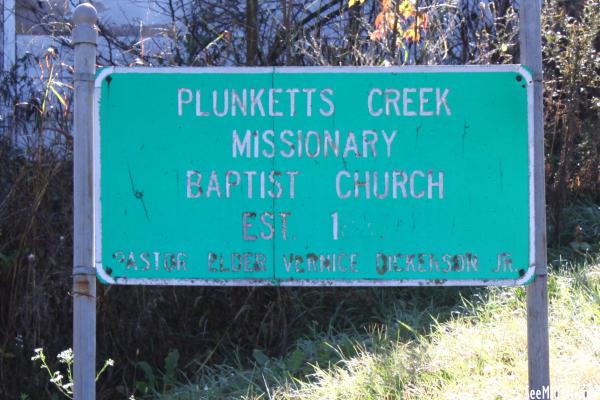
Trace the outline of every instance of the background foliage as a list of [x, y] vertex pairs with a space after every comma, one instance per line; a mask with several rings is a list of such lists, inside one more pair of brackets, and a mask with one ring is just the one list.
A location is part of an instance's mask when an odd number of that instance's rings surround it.
[[[334, 65], [478, 64], [519, 63], [517, 0], [480, 1], [458, 0], [364, 0], [307, 2], [292, 0], [171, 0], [159, 2], [172, 23], [161, 27], [118, 32], [102, 20], [99, 25], [105, 49], [98, 59], [99, 65]], [[0, 78], [0, 313], [0, 398], [16, 398], [24, 392], [35, 398], [51, 393], [44, 376], [30, 359], [34, 348], [43, 347], [52, 355], [69, 346], [71, 334], [72, 204], [72, 104], [71, 69], [66, 58], [51, 47], [43, 57], [24, 56], [13, 70]], [[117, 365], [99, 383], [99, 399], [158, 393], [172, 388], [180, 371], [202, 371], [206, 366], [249, 359], [264, 364], [269, 356], [286, 354], [302, 336], [313, 330], [348, 332], [381, 320], [391, 305], [410, 315], [410, 310], [429, 310], [434, 315], [458, 302], [459, 291], [446, 289], [357, 289], [202, 288], [98, 287], [98, 359], [114, 358]], [[600, 249], [600, 9], [598, 0], [547, 0], [543, 16], [547, 196], [551, 261], [563, 256], [585, 256]], [[35, 7], [30, 11], [39, 13], [39, 28], [69, 46], [70, 24], [47, 8], [42, 15]], [[300, 368], [292, 356], [288, 369]], [[315, 348], [314, 354], [328, 350]]]

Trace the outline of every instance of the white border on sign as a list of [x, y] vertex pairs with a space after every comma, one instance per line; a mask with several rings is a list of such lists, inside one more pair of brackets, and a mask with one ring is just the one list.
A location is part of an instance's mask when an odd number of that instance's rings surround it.
[[[95, 264], [98, 277], [103, 281], [110, 284], [135, 285], [198, 286], [278, 286], [351, 287], [374, 286], [386, 287], [405, 286], [417, 287], [422, 286], [514, 286], [528, 283], [535, 275], [535, 248], [536, 242], [534, 183], [534, 154], [542, 149], [534, 149], [533, 127], [534, 123], [533, 108], [533, 79], [530, 72], [521, 65], [464, 65], [460, 66], [414, 66], [392, 67], [160, 67], [106, 67], [96, 77], [94, 87], [93, 131], [94, 227], [94, 244]], [[225, 74], [269, 74], [276, 73], [385, 73], [389, 74], [418, 73], [449, 73], [468, 72], [472, 73], [499, 72], [512, 72], [521, 74], [525, 78], [527, 86], [528, 120], [528, 165], [529, 187], [529, 267], [525, 274], [517, 280], [506, 279], [494, 280], [480, 279], [466, 280], [462, 279], [398, 280], [381, 280], [369, 279], [347, 280], [297, 280], [293, 279], [276, 281], [265, 279], [235, 279], [229, 280], [179, 279], [116, 278], [110, 276], [104, 271], [102, 263], [102, 243], [100, 153], [100, 127], [99, 110], [102, 81], [112, 73], [158, 74], [208, 74], [212, 73]]]

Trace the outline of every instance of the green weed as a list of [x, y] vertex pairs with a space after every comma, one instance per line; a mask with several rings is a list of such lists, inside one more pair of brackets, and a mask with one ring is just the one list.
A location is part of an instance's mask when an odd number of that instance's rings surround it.
[[[312, 332], [314, 336], [299, 340], [288, 354], [279, 358], [268, 357], [262, 350], [255, 349], [253, 367], [249, 369], [239, 363], [234, 366], [203, 367], [183, 385], [162, 395], [160, 399], [278, 399], [282, 400], [319, 399], [512, 399], [525, 397], [527, 385], [527, 356], [525, 290], [521, 288], [488, 288], [468, 297], [463, 297], [457, 306], [436, 317], [430, 316], [427, 322], [416, 316], [417, 326], [398, 320], [371, 325], [358, 334]], [[552, 390], [562, 398], [582, 398], [584, 389], [600, 391], [600, 266], [597, 262], [563, 267], [560, 272], [551, 272], [549, 281], [551, 374]], [[390, 306], [390, 314], [394, 315], [394, 308]]]

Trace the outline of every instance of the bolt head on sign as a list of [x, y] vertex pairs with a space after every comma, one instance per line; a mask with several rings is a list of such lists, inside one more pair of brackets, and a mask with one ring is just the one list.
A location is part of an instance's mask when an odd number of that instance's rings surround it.
[[365, 68], [105, 68], [98, 72], [95, 84], [95, 240], [97, 274], [103, 282], [121, 284], [236, 285], [369, 285], [377, 286], [458, 285], [525, 285], [533, 279], [533, 212], [532, 79], [525, 67], [508, 66]]

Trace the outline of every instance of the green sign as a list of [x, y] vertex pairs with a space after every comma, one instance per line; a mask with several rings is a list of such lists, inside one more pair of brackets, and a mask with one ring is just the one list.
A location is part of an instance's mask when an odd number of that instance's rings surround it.
[[232, 285], [505, 285], [529, 283], [533, 278], [533, 156], [531, 103], [532, 77], [521, 66], [342, 68], [105, 68], [96, 78], [95, 141], [95, 242], [98, 277], [104, 282], [122, 284]]

